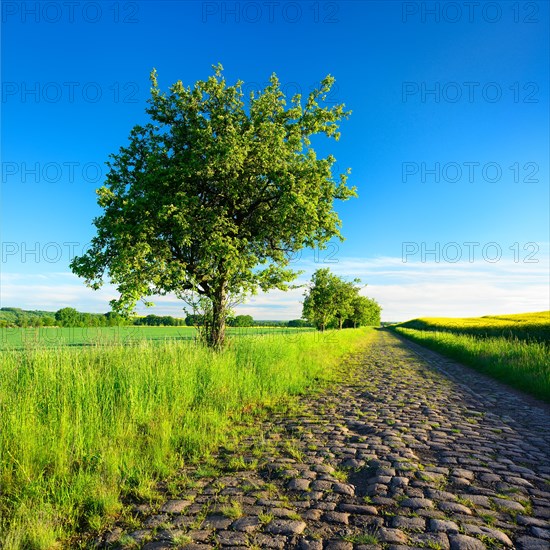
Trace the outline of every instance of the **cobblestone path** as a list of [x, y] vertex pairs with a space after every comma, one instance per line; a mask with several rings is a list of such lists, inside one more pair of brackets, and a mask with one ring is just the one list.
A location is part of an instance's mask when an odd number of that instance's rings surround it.
[[262, 436], [246, 439], [238, 449], [218, 454], [219, 472], [208, 477], [197, 476], [194, 486], [156, 507], [135, 506], [140, 525], [118, 527], [101, 539], [100, 547], [134, 546], [149, 550], [169, 548], [203, 549], [208, 548], [389, 549], [423, 548], [461, 550], [493, 548], [550, 549], [550, 408], [386, 331], [378, 331], [367, 351], [348, 360], [344, 380], [326, 392], [304, 399], [302, 412], [295, 417], [274, 416], [262, 424]]

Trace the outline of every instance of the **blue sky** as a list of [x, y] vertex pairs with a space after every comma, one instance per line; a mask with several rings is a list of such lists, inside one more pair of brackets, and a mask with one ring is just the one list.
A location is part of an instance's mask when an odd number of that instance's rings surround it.
[[[343, 102], [354, 114], [342, 124], [341, 141], [315, 140], [320, 154], [334, 153], [340, 168], [352, 167], [350, 183], [358, 187], [359, 198], [337, 205], [346, 241], [316, 255], [306, 250], [295, 267], [305, 270], [304, 281], [314, 269], [328, 265], [345, 277], [359, 276], [368, 285], [363, 293], [379, 299], [385, 320], [401, 320], [422, 315], [476, 315], [549, 309], [549, 27], [549, 2], [403, 2], [397, 1], [279, 2], [74, 2], [4, 2], [2, 8], [2, 155], [0, 305], [54, 310], [69, 305], [88, 311], [107, 311], [113, 288], [94, 293], [69, 273], [68, 262], [95, 234], [90, 221], [100, 213], [95, 201], [95, 189], [100, 186], [108, 155], [126, 143], [131, 126], [145, 120], [144, 110], [149, 91], [149, 72], [155, 66], [163, 89], [178, 79], [189, 85], [210, 75], [212, 64], [222, 62], [228, 81], [242, 80], [250, 87], [262, 86], [274, 71], [287, 91], [306, 93], [329, 72], [337, 79], [330, 101]], [[299, 318], [301, 291], [255, 296], [239, 309], [258, 318]], [[163, 297], [152, 312], [180, 315], [182, 305], [170, 297]]]

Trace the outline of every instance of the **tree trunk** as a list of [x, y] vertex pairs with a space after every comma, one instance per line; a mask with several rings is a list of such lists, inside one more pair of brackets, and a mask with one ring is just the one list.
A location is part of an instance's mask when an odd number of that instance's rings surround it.
[[221, 283], [219, 289], [217, 289], [212, 299], [212, 324], [210, 332], [208, 336], [208, 345], [213, 348], [220, 349], [225, 345], [225, 334], [227, 310], [227, 297], [225, 291], [225, 283]]
[[343, 329], [342, 328], [343, 320], [343, 316], [341, 316], [338, 318], [339, 326], [339, 330]]

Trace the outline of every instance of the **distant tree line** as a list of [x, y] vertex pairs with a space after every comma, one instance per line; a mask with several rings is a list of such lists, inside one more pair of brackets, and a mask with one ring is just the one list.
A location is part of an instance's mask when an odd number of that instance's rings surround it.
[[[313, 324], [303, 319], [297, 319], [288, 321], [284, 320], [255, 320], [251, 315], [239, 315], [228, 317], [227, 324], [231, 327], [250, 327], [254, 326], [259, 327], [283, 327], [300, 328], [313, 327]], [[188, 315], [185, 320], [188, 326], [200, 326], [204, 323], [204, 319], [202, 315]]]
[[130, 322], [134, 325], [139, 326], [187, 326], [185, 319], [172, 317], [173, 316], [159, 316], [151, 314], [144, 317], [130, 318]]
[[[5, 307], [0, 309], [0, 328], [13, 327], [94, 327], [117, 326], [200, 326], [203, 320], [201, 315], [188, 315], [184, 318], [178, 318], [171, 316], [160, 316], [152, 314], [146, 316], [126, 318], [114, 312], [109, 312], [104, 314], [79, 312], [74, 308], [68, 307], [60, 309], [56, 312], [37, 310], [24, 310], [20, 308]], [[307, 327], [313, 325], [301, 319], [286, 321], [255, 321], [251, 315], [237, 315], [228, 319], [229, 326], [236, 327], [267, 326], [290, 327]]]
[[[233, 327], [268, 327], [286, 327], [299, 328], [312, 327], [314, 325], [303, 319], [297, 319], [288, 321], [282, 320], [254, 320], [252, 316], [247, 315], [228, 316], [227, 322], [228, 326]], [[188, 326], [202, 326], [204, 322], [204, 316], [197, 314], [191, 314], [186, 317], [185, 321]]]
[[75, 308], [67, 307], [54, 312], [38, 310], [24, 310], [20, 308], [11, 308], [5, 307], [0, 309], [0, 327], [52, 327], [56, 326], [71, 327], [94, 327], [128, 325], [133, 324], [133, 320], [126, 319], [114, 312], [109, 312], [105, 314], [79, 312]]
[[32, 311], [26, 311], [20, 308], [4, 307], [0, 309], [0, 327], [8, 327], [45, 326], [53, 326], [56, 324], [55, 317], [55, 313], [51, 312], [38, 310]]

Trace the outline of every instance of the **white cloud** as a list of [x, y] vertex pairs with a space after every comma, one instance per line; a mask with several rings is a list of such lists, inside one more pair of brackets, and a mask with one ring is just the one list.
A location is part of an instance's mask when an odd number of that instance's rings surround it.
[[546, 310], [550, 308], [550, 299], [548, 285], [517, 285], [501, 284], [497, 281], [480, 283], [474, 279], [463, 283], [445, 282], [396, 285], [372, 285], [367, 288], [365, 294], [375, 298], [383, 307], [383, 319], [389, 321], [402, 321], [417, 317], [472, 317], [493, 314], [515, 313]]

